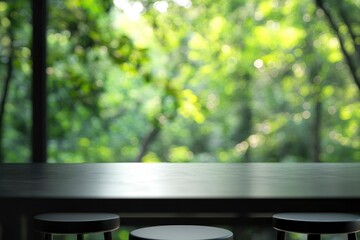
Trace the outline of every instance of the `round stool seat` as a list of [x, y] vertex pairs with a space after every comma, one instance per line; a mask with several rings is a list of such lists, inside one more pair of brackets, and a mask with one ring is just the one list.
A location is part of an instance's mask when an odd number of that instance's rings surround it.
[[129, 240], [232, 240], [234, 234], [230, 231], [225, 229], [214, 227], [205, 226], [185, 225], [166, 225], [164, 226], [160, 226], [148, 227], [135, 230], [130, 233]]
[[289, 232], [293, 232], [311, 234], [339, 234], [352, 233], [360, 231], [360, 216], [352, 214], [342, 213], [281, 213], [273, 215], [273, 227], [280, 231]]
[[110, 213], [47, 213], [45, 214], [41, 214], [34, 217], [34, 230], [39, 232], [55, 234], [74, 234], [85, 233], [108, 232], [113, 231], [119, 228], [120, 223], [120, 219], [118, 215]]

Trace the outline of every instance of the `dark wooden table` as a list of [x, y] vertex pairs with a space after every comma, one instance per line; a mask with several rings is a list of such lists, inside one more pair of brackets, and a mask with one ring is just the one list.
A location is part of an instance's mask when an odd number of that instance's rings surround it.
[[96, 163], [92, 164], [0, 164], [0, 215], [7, 216], [12, 216], [52, 211], [100, 211], [115, 212], [124, 214], [131, 213], [143, 214], [150, 213], [169, 213], [182, 214], [205, 213], [222, 213], [242, 217], [258, 213], [271, 213], [286, 211], [315, 211], [360, 212], [360, 164], [340, 163], [323, 163], [319, 164], [311, 163], [260, 163], [238, 164], [205, 163], [199, 164], [172, 164], [168, 163], [156, 164], [126, 163]]

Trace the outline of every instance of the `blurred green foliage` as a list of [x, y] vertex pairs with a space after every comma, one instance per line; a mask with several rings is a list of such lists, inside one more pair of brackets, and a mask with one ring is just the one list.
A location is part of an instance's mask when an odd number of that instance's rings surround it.
[[[356, 68], [355, 75], [360, 76], [360, 31], [359, 4], [357, 0], [336, 1], [304, 0], [229, 0], [225, 1], [195, 0], [101, 0], [49, 0], [48, 45], [48, 162], [218, 162], [360, 162], [360, 94], [337, 34], [341, 34], [345, 49]], [[5, 107], [4, 121], [1, 127], [2, 135], [1, 150], [4, 162], [29, 162], [31, 114], [30, 94], [31, 64], [30, 60], [31, 10], [27, 0], [0, 1], [0, 90], [2, 95], [9, 63], [10, 43], [14, 44], [13, 72]], [[334, 29], [321, 5], [328, 9], [339, 28]], [[15, 34], [9, 38], [10, 27]]]

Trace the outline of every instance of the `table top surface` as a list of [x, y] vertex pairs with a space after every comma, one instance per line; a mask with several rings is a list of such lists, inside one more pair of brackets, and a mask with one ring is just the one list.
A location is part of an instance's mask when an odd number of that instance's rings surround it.
[[[9, 200], [25, 200], [35, 202], [35, 200], [79, 200], [83, 199], [104, 200], [136, 200], [199, 200], [198, 207], [206, 201], [226, 200], [240, 202], [251, 201], [254, 209], [262, 204], [261, 200], [273, 201], [272, 204], [279, 206], [285, 203], [302, 203], [299, 201], [319, 201], [318, 205], [326, 202], [332, 205], [336, 201], [344, 201], [339, 203], [346, 205], [348, 200], [352, 204], [360, 202], [360, 164], [343, 163], [220, 163], [117, 163], [88, 163], [84, 164], [0, 164], [0, 201]], [[222, 205], [227, 204], [223, 201]]]

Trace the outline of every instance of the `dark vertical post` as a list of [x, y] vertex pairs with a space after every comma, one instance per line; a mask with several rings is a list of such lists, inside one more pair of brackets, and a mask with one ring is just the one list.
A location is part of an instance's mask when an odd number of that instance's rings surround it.
[[46, 96], [46, 37], [47, 7], [46, 0], [32, 0], [32, 24], [33, 28], [32, 39], [32, 68], [33, 72], [32, 79], [32, 140], [31, 138], [32, 146], [32, 162], [46, 162], [47, 158], [47, 125]]
[[275, 239], [280, 240], [285, 240], [286, 235], [287, 234], [283, 231], [278, 230], [277, 233], [277, 238]]

